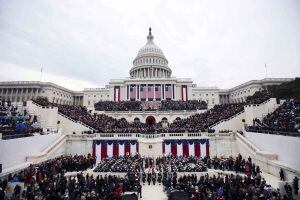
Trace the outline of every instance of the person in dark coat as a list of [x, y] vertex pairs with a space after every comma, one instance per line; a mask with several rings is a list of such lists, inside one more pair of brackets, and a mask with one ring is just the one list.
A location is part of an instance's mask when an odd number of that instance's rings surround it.
[[294, 194], [297, 195], [298, 195], [299, 185], [299, 180], [297, 176], [295, 176], [294, 180], [293, 178], [293, 182]]
[[152, 180], [154, 186], [156, 182], [156, 173], [154, 171], [152, 174]]
[[279, 180], [284, 181], [284, 172], [282, 168], [281, 167], [279, 172], [280, 178], [281, 179]]
[[158, 174], [158, 183], [161, 184], [162, 180], [162, 175], [160, 171]]
[[142, 175], [142, 181], [144, 185], [146, 181], [146, 173], [144, 171]]
[[140, 197], [141, 199], [142, 197], [142, 187], [140, 183], [138, 185], [138, 193]]
[[152, 177], [151, 178], [151, 173], [148, 173], [147, 179], [148, 185], [150, 185]]

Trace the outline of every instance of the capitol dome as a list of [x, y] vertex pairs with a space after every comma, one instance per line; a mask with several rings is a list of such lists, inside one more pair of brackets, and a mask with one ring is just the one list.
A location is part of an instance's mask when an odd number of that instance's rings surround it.
[[137, 55], [133, 62], [133, 66], [131, 70], [130, 71], [130, 77], [133, 78], [167, 78], [171, 77], [172, 72], [170, 68], [168, 66], [168, 61], [164, 55], [161, 49], [153, 42], [153, 38], [154, 38], [151, 32], [151, 28], [149, 28], [149, 34], [147, 37], [147, 43], [139, 50]]

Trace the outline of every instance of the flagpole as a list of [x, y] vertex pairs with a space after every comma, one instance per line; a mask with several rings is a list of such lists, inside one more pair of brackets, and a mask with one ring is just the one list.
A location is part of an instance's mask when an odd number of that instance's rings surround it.
[[265, 62], [265, 78], [267, 78], [267, 66]]
[[41, 66], [41, 73], [40, 80], [42, 83], [42, 72], [43, 68]]

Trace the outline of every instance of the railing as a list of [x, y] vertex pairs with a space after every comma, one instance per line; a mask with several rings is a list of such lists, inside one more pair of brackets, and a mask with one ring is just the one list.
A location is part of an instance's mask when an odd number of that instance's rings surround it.
[[246, 107], [253, 107], [251, 106], [255, 107], [268, 103], [270, 101], [271, 101], [272, 98], [270, 98], [264, 101], [259, 104], [250, 104], [244, 106]]
[[33, 104], [39, 107], [45, 109], [43, 108], [50, 109], [57, 108], [54, 106], [43, 106], [38, 104], [33, 101], [32, 100], [32, 104]]
[[80, 121], [75, 120], [67, 116], [60, 112], [58, 112], [58, 114], [70, 120], [75, 123], [78, 123], [92, 130], [97, 130], [84, 123]]
[[258, 148], [246, 139], [241, 134], [237, 133], [235, 134], [236, 138], [237, 138], [242, 142], [251, 150], [256, 153], [261, 150], [258, 149]]
[[233, 132], [225, 133], [217, 133], [199, 132], [191, 133], [185, 132], [187, 133], [167, 133], [151, 134], [131, 133], [96, 133], [94, 134], [94, 138], [139, 138], [153, 139], [156, 138], [174, 138], [178, 137], [182, 138], [203, 137], [209, 138], [210, 137], [230, 137], [234, 135], [234, 133]]
[[[75, 123], [78, 123], [92, 130], [97, 130], [84, 123], [80, 121], [77, 121], [69, 117], [58, 111], [58, 114], [70, 120]], [[58, 108], [54, 106], [42, 106], [32, 101], [33, 104], [44, 109], [44, 108], [49, 109]]]
[[241, 111], [226, 119], [224, 119], [210, 126], [209, 128], [211, 128], [223, 122], [228, 121], [234, 118], [242, 113], [246, 112], [244, 111], [246, 110], [243, 110]]
[[275, 131], [264, 129], [266, 130], [262, 129], [258, 130], [246, 129], [247, 132], [261, 133], [264, 134], [281, 135], [284, 136], [299, 137], [300, 137], [300, 133], [294, 132], [277, 131]]

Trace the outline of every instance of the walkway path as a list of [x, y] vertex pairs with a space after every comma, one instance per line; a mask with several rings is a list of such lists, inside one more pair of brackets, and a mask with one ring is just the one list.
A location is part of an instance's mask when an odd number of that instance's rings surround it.
[[168, 199], [166, 194], [167, 193], [163, 192], [163, 186], [158, 184], [154, 185], [151, 184], [150, 186], [147, 184], [143, 185], [142, 186], [142, 200], [166, 200]]

